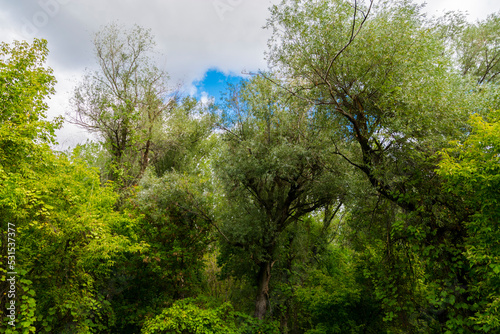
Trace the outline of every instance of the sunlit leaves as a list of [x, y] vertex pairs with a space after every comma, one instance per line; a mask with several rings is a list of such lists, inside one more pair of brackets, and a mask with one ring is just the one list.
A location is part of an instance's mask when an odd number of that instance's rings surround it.
[[500, 217], [499, 205], [500, 201], [498, 190], [500, 186], [500, 120], [498, 110], [490, 113], [488, 120], [478, 115], [472, 115], [469, 122], [472, 129], [464, 140], [454, 142], [452, 147], [442, 152], [443, 159], [439, 166], [438, 173], [446, 179], [445, 190], [462, 198], [466, 206], [465, 210], [473, 216], [467, 227], [470, 231], [466, 255], [471, 264], [473, 283], [470, 288], [471, 293], [482, 297], [474, 311], [473, 321], [485, 332], [500, 328], [500, 321], [498, 317], [498, 311], [500, 291], [500, 246], [498, 242], [500, 238], [500, 231], [498, 224]]

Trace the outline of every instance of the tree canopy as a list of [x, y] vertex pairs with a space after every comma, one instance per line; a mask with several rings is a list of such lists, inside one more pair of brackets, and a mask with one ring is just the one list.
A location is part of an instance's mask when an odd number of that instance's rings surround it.
[[450, 13], [431, 19], [412, 1], [285, 0], [271, 7], [266, 27], [271, 31], [267, 56], [270, 70], [257, 73], [226, 89], [224, 100], [215, 104], [171, 91], [166, 73], [156, 65], [154, 35], [138, 25], [128, 29], [113, 24], [96, 33], [94, 43], [98, 71], [87, 73], [74, 91], [72, 120], [99, 137], [62, 153], [54, 150], [55, 132], [62, 124], [62, 119], [46, 120], [47, 100], [54, 93], [55, 77], [45, 63], [48, 52], [46, 40], [0, 44], [0, 325], [4, 333], [495, 333], [499, 331], [500, 275], [499, 189], [500, 173], [499, 17], [497, 13], [470, 24], [462, 13]]

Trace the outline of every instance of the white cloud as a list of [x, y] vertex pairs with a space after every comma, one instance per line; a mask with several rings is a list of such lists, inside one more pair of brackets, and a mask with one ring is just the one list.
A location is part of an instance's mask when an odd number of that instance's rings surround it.
[[207, 92], [203, 91], [202, 93], [201, 91], [201, 96], [200, 101], [203, 105], [207, 105], [214, 102], [214, 99], [212, 97], [211, 98]]
[[[238, 73], [245, 68], [258, 69], [266, 66], [263, 56], [268, 36], [262, 29], [265, 22], [270, 4], [270, 0], [152, 0], [148, 1], [118, 0], [101, 1], [97, 0], [0, 0], [0, 33], [7, 43], [15, 39], [30, 40], [35, 37], [48, 39], [50, 53], [47, 65], [53, 68], [58, 82], [56, 95], [49, 101], [51, 117], [65, 114], [68, 109], [68, 100], [73, 88], [81, 77], [85, 68], [95, 67], [91, 42], [93, 34], [103, 26], [115, 21], [125, 25], [137, 24], [151, 29], [156, 37], [158, 48], [164, 55], [161, 62], [170, 75], [174, 85], [180, 82], [185, 84], [184, 92], [194, 93], [196, 89], [191, 82], [203, 79], [204, 72], [210, 68], [217, 68], [227, 73]], [[73, 145], [85, 137], [79, 129], [66, 124], [64, 129], [58, 133], [59, 141], [63, 144]], [[225, 4], [224, 10], [220, 11], [220, 4]]]
[[[268, 7], [280, 0], [149, 0], [145, 1], [127, 0], [0, 0], [0, 34], [5, 42], [15, 39], [31, 39], [36, 36], [48, 40], [50, 52], [48, 63], [53, 69], [58, 82], [57, 95], [50, 102], [50, 116], [65, 114], [67, 110], [70, 93], [86, 68], [95, 66], [91, 41], [93, 34], [103, 26], [114, 21], [127, 25], [136, 23], [153, 31], [160, 49], [163, 53], [162, 64], [171, 75], [172, 83], [183, 82], [185, 86], [184, 91], [193, 92], [195, 88], [191, 82], [203, 79], [204, 72], [211, 68], [216, 68], [227, 74], [232, 73], [238, 74], [244, 69], [248, 70], [265, 69], [264, 52], [267, 48], [268, 32], [262, 29], [268, 16]], [[466, 9], [474, 16], [486, 15], [485, 13], [500, 10], [500, 1], [494, 0], [461, 1], [451, 0], [433, 0], [428, 6], [429, 13], [436, 13], [444, 8], [455, 9]], [[68, 124], [59, 136], [61, 142], [72, 144], [80, 140], [81, 134]]]
[[486, 18], [488, 14], [500, 11], [500, 1], [496, 0], [477, 0], [473, 1], [469, 0], [431, 0], [433, 1], [416, 0], [417, 3], [426, 3], [425, 11], [431, 15], [435, 15], [439, 16], [448, 11], [458, 11], [467, 12], [469, 15], [469, 20], [473, 22], [479, 19], [481, 20]]

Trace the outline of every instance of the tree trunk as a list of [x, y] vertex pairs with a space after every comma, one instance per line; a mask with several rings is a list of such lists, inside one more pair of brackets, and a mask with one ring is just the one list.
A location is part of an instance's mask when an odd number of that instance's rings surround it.
[[255, 311], [254, 316], [259, 319], [263, 320], [267, 312], [269, 297], [269, 283], [271, 276], [271, 269], [274, 263], [270, 261], [262, 262], [259, 266], [259, 270], [257, 279], [258, 281], [258, 287], [255, 305]]
[[141, 179], [144, 174], [149, 162], [149, 154], [150, 150], [151, 140], [148, 139], [146, 142], [145, 148], [141, 158], [140, 165], [140, 171], [138, 177], [139, 181]]

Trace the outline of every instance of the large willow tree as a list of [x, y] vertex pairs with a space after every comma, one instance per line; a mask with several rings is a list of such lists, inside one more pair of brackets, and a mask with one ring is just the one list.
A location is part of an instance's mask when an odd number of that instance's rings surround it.
[[[323, 124], [332, 135], [331, 144], [337, 154], [358, 171], [377, 193], [378, 200], [366, 201], [365, 215], [372, 213], [372, 219], [359, 216], [367, 224], [382, 218], [378, 234], [370, 233], [382, 247], [376, 257], [374, 272], [369, 274], [386, 309], [386, 319], [406, 331], [424, 330], [429, 331], [472, 332], [477, 329], [474, 318], [478, 303], [471, 289], [474, 275], [466, 256], [471, 214], [464, 209], [463, 199], [441, 190], [441, 180], [435, 173], [439, 157], [436, 153], [451, 141], [467, 133], [466, 118], [470, 112], [486, 112], [494, 99], [485, 96], [496, 90], [486, 85], [496, 74], [484, 76], [489, 80], [477, 80], [478, 73], [491, 63], [481, 63], [481, 56], [465, 71], [459, 69], [442, 33], [442, 26], [424, 17], [420, 6], [408, 1], [308, 1], [290, 0], [273, 7], [268, 27], [273, 30], [268, 59], [274, 70], [280, 74], [280, 80], [269, 79], [284, 88], [292, 96], [322, 107], [329, 120]], [[395, 205], [392, 214], [376, 215], [377, 208], [386, 201]], [[464, 32], [464, 41], [478, 39], [478, 33], [472, 28]], [[397, 282], [415, 281], [412, 289], [407, 289]], [[482, 24], [489, 29], [486, 35], [491, 40], [493, 24]], [[480, 46], [477, 53], [486, 54], [489, 47]], [[474, 77], [465, 76], [469, 71]]]
[[301, 223], [305, 215], [331, 205], [338, 205], [343, 194], [337, 190], [344, 179], [338, 165], [329, 152], [328, 144], [317, 125], [316, 110], [313, 105], [300, 99], [290, 98], [282, 91], [261, 77], [256, 77], [234, 93], [225, 109], [222, 139], [224, 144], [214, 162], [213, 167], [221, 185], [220, 204], [218, 219], [221, 223], [222, 259], [227, 269], [238, 277], [244, 275], [253, 280], [257, 289], [255, 303], [255, 317], [263, 319], [269, 307], [269, 298], [273, 264], [278, 261], [282, 235], [288, 230]]

